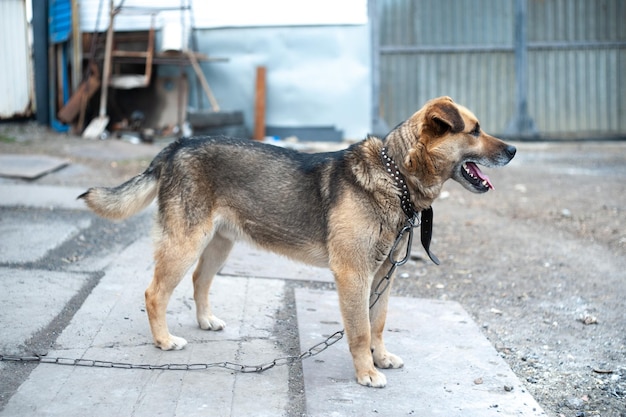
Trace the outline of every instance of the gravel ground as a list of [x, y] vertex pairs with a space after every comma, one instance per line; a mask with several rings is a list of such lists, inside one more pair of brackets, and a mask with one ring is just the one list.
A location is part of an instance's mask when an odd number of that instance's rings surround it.
[[[484, 195], [470, 194], [455, 183], [447, 183], [441, 198], [434, 205], [434, 238], [430, 249], [443, 261], [438, 267], [425, 260], [422, 248], [416, 245], [412, 261], [400, 270], [393, 291], [397, 295], [460, 301], [530, 392], [551, 416], [591, 416], [626, 417], [626, 142], [553, 142], [549, 143], [518, 143], [518, 154], [509, 166], [488, 172], [497, 189]], [[38, 179], [36, 183], [81, 186], [114, 185], [143, 170], [166, 141], [151, 145], [133, 145], [120, 140], [88, 141], [71, 136], [52, 133], [32, 123], [0, 125], [0, 153], [43, 154], [68, 158], [71, 163], [68, 167]]]

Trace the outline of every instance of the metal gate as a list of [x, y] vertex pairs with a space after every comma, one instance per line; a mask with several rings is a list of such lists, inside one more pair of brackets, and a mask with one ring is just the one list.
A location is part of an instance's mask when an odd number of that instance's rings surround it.
[[369, 0], [373, 50], [373, 130], [397, 124], [408, 117], [430, 98], [447, 95], [474, 111], [487, 131], [501, 135], [564, 138], [583, 138], [626, 137], [626, 7], [624, 0]]

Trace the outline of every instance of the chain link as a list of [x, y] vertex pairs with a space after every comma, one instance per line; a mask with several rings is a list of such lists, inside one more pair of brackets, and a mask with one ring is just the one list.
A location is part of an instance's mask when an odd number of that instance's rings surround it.
[[341, 330], [334, 333], [321, 342], [313, 346], [299, 355], [295, 356], [289, 356], [277, 358], [269, 362], [258, 365], [245, 365], [226, 361], [224, 362], [189, 364], [138, 364], [87, 359], [74, 359], [59, 357], [48, 357], [44, 355], [17, 356], [11, 355], [0, 355], [0, 361], [23, 362], [21, 363], [33, 362], [80, 367], [153, 370], [176, 370], [183, 371], [206, 370], [212, 368], [221, 368], [241, 373], [260, 373], [270, 369], [276, 366], [287, 366], [311, 357], [318, 355], [343, 338], [345, 331]]
[[[388, 256], [391, 265], [390, 269], [385, 276], [381, 279], [373, 290], [370, 298], [374, 297], [373, 301], [370, 303], [369, 307], [371, 310], [391, 284], [391, 279], [398, 266], [402, 266], [409, 260], [411, 251], [413, 236], [413, 229], [420, 226], [420, 219], [416, 213], [412, 218], [408, 218], [393, 244]], [[395, 258], [396, 251], [402, 242], [406, 233], [408, 233], [408, 237], [406, 251], [403, 258], [399, 259], [399, 260]]]
[[[269, 362], [258, 365], [246, 365], [226, 361], [224, 362], [188, 364], [138, 364], [87, 359], [74, 359], [58, 357], [48, 357], [44, 355], [29, 355], [25, 356], [9, 355], [0, 355], [0, 361], [21, 362], [33, 362], [80, 367], [155, 370], [174, 370], [183, 371], [206, 370], [212, 368], [222, 368], [241, 373], [260, 373], [268, 370], [276, 366], [288, 366], [314, 356], [318, 355], [343, 338], [346, 331], [342, 329], [332, 334], [322, 341], [309, 348], [298, 355], [277, 358]], [[405, 264], [410, 257], [413, 234], [413, 228], [420, 226], [420, 218], [415, 214], [412, 218], [408, 218], [393, 244], [388, 256], [391, 266], [386, 275], [379, 281], [371, 295], [374, 299], [368, 308], [372, 309], [391, 284], [391, 279], [397, 267]], [[402, 259], [395, 259], [396, 252], [408, 232], [408, 237], [406, 251]]]

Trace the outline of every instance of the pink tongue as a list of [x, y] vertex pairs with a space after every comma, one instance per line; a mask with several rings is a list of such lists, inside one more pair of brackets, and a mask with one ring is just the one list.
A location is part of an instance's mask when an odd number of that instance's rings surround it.
[[466, 165], [470, 172], [475, 176], [486, 182], [489, 188], [494, 189], [495, 189], [490, 180], [488, 176], [481, 172], [477, 165], [471, 162], [467, 162]]

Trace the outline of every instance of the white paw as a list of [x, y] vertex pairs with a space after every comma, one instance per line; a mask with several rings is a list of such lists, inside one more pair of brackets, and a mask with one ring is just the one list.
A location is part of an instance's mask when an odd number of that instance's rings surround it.
[[374, 369], [361, 375], [357, 375], [357, 382], [362, 385], [370, 387], [378, 388], [382, 388], [386, 386], [387, 381], [385, 375], [378, 371]]
[[388, 352], [383, 353], [385, 354], [379, 355], [374, 354], [374, 360], [375, 366], [379, 368], [386, 369], [392, 368], [395, 369], [403, 367], [404, 363], [402, 359], [395, 355]]
[[204, 330], [211, 330], [216, 331], [224, 329], [226, 326], [225, 322], [221, 320], [215, 316], [212, 315], [207, 318], [199, 318], [198, 321], [200, 328]]
[[186, 346], [187, 342], [184, 338], [174, 336], [170, 335], [168, 340], [161, 342], [156, 341], [155, 345], [163, 350], [181, 350]]

